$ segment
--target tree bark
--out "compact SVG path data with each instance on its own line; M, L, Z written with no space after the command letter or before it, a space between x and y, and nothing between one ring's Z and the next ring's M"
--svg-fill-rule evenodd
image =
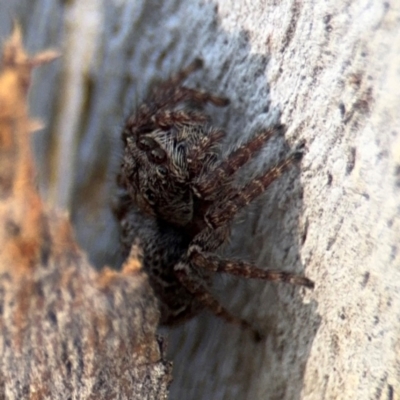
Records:
M20 29L16 27L12 36L4 45L0 70L0 324L1 328L0 347L0 399L62 399L71 398L166 399L169 380L169 363L163 360L163 349L155 334L159 317L157 302L141 266L139 248L134 246L120 273L105 267L100 273L95 271L75 242L69 220L65 215L47 208L42 201L35 185L35 170L30 147L30 133L40 127L40 123L28 117L26 93L30 85L32 69L55 58L55 52L43 52L34 57L27 56L22 46Z
M109 1L59 2L38 1L0 3L0 32L6 32L8 15L16 15L25 30L30 51L57 45L64 56L51 66L41 68L31 98L33 114L50 123L35 140L41 191L47 200L69 210L78 240L96 266L118 265L118 234L108 206L112 198L113 176L118 167L119 133L125 117L138 105L153 81L167 77L200 56L206 68L187 80L189 84L229 97L232 105L225 111L210 109L216 124L227 129L226 150L245 140L262 127L279 120L288 127L285 140L273 140L239 178L238 182L275 162L286 151L304 141L307 149L300 168L283 177L238 218L227 254L256 261L259 266L304 273L317 283L313 292L287 286L228 279L215 281L216 295L232 312L257 324L265 332L266 340L254 344L251 335L206 313L180 327L167 332L170 358L175 362L170 399L397 399L400 392L399 351L400 289L399 215L400 83L400 9L396 1L346 1L304 2L285 0L277 2L220 0Z

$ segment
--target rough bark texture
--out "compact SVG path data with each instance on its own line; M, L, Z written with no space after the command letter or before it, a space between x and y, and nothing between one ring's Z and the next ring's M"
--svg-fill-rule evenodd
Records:
M255 259L257 264L305 273L317 283L313 293L285 286L232 280L216 281L216 294L233 313L254 321L265 330L267 340L255 344L249 334L206 314L169 333L170 356L175 361L170 399L398 399L400 395L400 252L398 246L400 235L400 114L400 10L397 0L379 1L254 1L218 0L110 1L61 2L40 0L0 3L0 33L8 32L10 15L16 15L23 23L31 51L57 44L65 57L36 77L40 82L31 96L33 112L51 123L36 139L35 148L40 164L41 188L48 198L70 210L80 244L87 250L94 264L118 263L118 238L108 207L112 191L112 175L118 165L119 127L124 117L140 101L152 81L170 75L200 55L207 66L188 82L230 97L232 105L214 118L229 131L227 148L244 140L258 128L279 118L289 127L285 143L275 141L268 146L248 173L252 173L273 162L279 152L304 140L308 146L299 174L292 173L277 182L258 202L242 214L227 253Z
M17 27L12 37L4 46L0 68L0 328L0 399L59 399L76 398L155 399L166 398L169 379L169 363L162 360L162 350L155 334L159 317L156 300L145 275L141 268L139 249L134 247L121 272L105 268L99 273L93 269L76 243L67 216L46 208L35 186L35 172L30 145L30 134L41 125L28 117L26 93L30 85L32 68L54 59L54 52L44 52L34 57L28 57L21 46L21 34Z

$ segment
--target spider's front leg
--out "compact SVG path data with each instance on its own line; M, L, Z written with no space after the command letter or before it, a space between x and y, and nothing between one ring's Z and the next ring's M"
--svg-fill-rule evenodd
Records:
M185 68L160 85L156 87L153 93L153 99L152 99L159 109L162 109L167 106L169 107L174 106L182 102L192 102L198 105L203 105L209 102L217 106L223 107L229 104L229 100L227 98L215 95L203 90L193 89L182 86L183 81L190 75L197 70L203 67L203 62L201 59L197 58Z
M205 220L210 227L216 228L222 226L232 220L241 209L252 202L257 197L263 193L269 186L294 164L302 160L303 152L300 147L285 159L258 176L247 184L241 188L230 187L222 192L217 196L223 199L223 201L216 201L207 212L205 216Z
M234 174L243 166L252 159L271 137L284 133L285 125L277 124L259 133L228 155L226 159L221 161L213 170L209 171L209 173L200 175L192 186L194 191L200 198L209 199L214 198L216 193L218 193L218 189L226 185Z

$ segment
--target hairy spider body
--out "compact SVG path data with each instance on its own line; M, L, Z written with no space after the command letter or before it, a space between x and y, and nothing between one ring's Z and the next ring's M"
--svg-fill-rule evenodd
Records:
M234 173L248 162L272 135L282 130L280 126L275 126L258 134L223 159L219 151L220 142L226 133L212 126L204 108L206 102L222 107L229 103L227 99L183 86L183 80L202 65L201 60L195 60L192 64L154 89L151 95L135 113L127 119L122 135L124 150L120 172L117 179L119 191L115 214L121 225L121 241L126 256L135 240L139 239L143 252L143 263L153 288L160 301L161 324L172 325L187 320L205 308L229 321L248 327L247 322L233 316L218 303L209 292L211 273L224 272L244 277L287 282L312 288L314 284L307 278L280 271L259 269L251 263L222 259L214 253L227 239L230 233L229 225L237 212L259 195L294 162L301 158L301 151L296 151L277 165L239 188L233 186Z

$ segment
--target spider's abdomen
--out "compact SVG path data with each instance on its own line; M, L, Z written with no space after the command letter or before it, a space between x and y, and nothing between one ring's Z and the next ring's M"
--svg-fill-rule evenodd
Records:
M145 216L139 211L132 207L121 219L122 234L125 246L125 254L128 254L132 243L138 239L143 252L143 266L148 275L150 283L159 300L160 308L160 325L172 325L177 324L192 317L204 308L179 281L174 273L174 266L187 251L190 241L184 231L169 225ZM208 284L207 274L199 273L199 279Z

